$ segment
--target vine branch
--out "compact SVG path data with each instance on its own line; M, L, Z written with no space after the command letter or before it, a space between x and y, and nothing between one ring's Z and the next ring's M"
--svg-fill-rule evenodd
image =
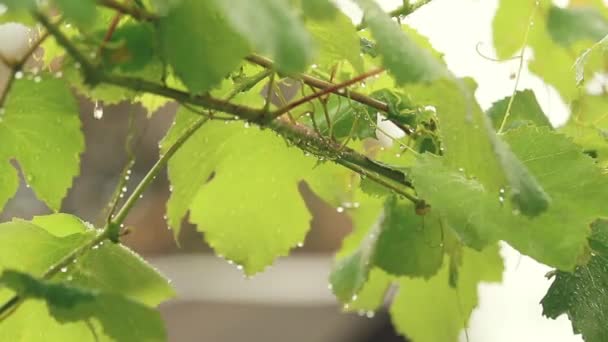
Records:
M311 101L315 99L331 93L341 92L347 87L362 81L368 78L380 74L385 70L383 68L379 68L362 74L356 77L341 83L332 85L331 87L324 88L322 90L301 98L279 109L272 114L271 117L273 119L297 107L298 106Z
M306 127L301 125L288 124L276 119L269 123L264 122L266 111L235 104L206 95L199 95L195 96L186 92L142 79L108 74L98 69L87 60L60 30L43 15L39 13L34 13L35 16L47 29L75 60L81 63L85 78L93 85L100 83L105 83L137 91L150 93L163 96L174 100L199 106L215 111L219 111L231 114L261 126L267 126L305 151L332 156L333 161L350 169L364 176L372 175L370 179L384 179L388 180L385 185L395 192L412 201L417 205L425 202L410 193L412 186L403 173L380 164L353 150L327 141ZM351 97L356 93L344 91ZM311 146L315 147L317 151L311 151ZM377 100L361 95L370 100ZM327 88L335 85L330 83Z

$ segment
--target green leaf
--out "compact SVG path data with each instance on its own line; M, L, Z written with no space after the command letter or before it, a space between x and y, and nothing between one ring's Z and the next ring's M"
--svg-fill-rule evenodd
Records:
M116 67L125 72L141 70L157 56L157 52L156 39L154 29L151 24L144 23L142 24L128 24L122 25L116 29L112 36L110 41L104 45L103 54L104 61L111 67ZM106 33L100 33L105 35Z
M480 282L501 282L503 268L502 260L498 252L498 247L495 245L480 252L473 251L465 248L455 289L449 285L450 272L448 263L444 263L439 273L429 280L402 278L399 283L400 289L390 309L392 320L398 332L406 336L413 341L436 342L443 342L458 341L459 332L467 325L472 310L477 306L478 300L477 288Z
M278 68L287 73L293 73L303 71L312 59L312 41L303 24L299 19L289 2L282 0L251 0L247 1L235 0L216 0L217 6L223 9L223 13L234 29L247 39L256 50L270 56L275 62Z
M572 8L564 9L557 9L553 7L552 1L542 0L538 2L523 0L501 0L493 22L494 42L498 58L502 59L510 57L523 47L525 34L531 22L535 25L530 26L527 43L533 50L534 58L530 61L528 68L550 85L554 86L567 103L576 99L580 94L576 86L574 70L572 66L575 62L575 58L585 50L598 34L605 27L605 23L596 27L598 20L605 21L599 17L589 18L582 2L570 4ZM554 17L550 18L550 11ZM539 8L534 10L535 5Z
M438 210L467 245L478 249L491 242L501 239L507 241L521 252L531 256L537 260L564 270L571 270L584 252L588 232L586 227L597 218L605 216L605 209L602 204L608 199L608 181L594 162L567 138L546 128L539 128L528 126L508 131L504 136L515 154L538 180L553 201L546 212L533 218L523 216L503 198L511 190L507 187L502 191L495 192L462 173L452 171L441 163L438 158L423 157L412 170L410 175L419 195L430 203L432 210Z
M190 209L190 221L197 224L199 230L205 233L205 238L218 254L240 265L248 275L262 270L278 256L286 255L291 248L302 242L309 228L310 214L299 194L297 184L311 172L315 164L315 159L305 157L302 153L287 147L285 141L270 132L265 132L253 127L247 128L241 123L208 122L189 139L169 162L168 171L173 190L167 205L168 222L177 236L182 218ZM196 116L181 109L174 126L163 143L163 151Z
M5 0L1 3L5 6L5 11L0 11L0 23L6 23L15 22L23 24L28 26L32 25L36 23L35 19L31 16L28 10L28 6L33 6L34 3L33 0Z
M59 210L61 203L72 183L73 178L79 173L80 154L84 149L84 139L80 130L80 121L78 115L78 108L69 89L63 80L46 75L41 75L28 79L21 79L15 81L6 101L4 110L0 117L0 138L3 142L0 148L0 158L3 162L1 182L8 187L0 189L0 209L16 191L17 172L8 165L10 159L16 158L24 174L26 183L32 187L37 196L55 211Z
M301 3L302 10L305 16L308 17L319 20L329 21L331 20L335 20L337 15L342 14L338 10L333 3L328 0L303 0Z
M515 216L509 228L505 230L507 241L522 252L529 255L546 264L552 265L563 270L570 270L574 267L578 257L584 253L589 225L597 218L606 216L606 207L602 204L608 201L608 179L590 157L583 153L581 148L566 137L547 128L524 127L507 132L505 138L514 152L537 179L552 199L552 204L544 214L536 219L528 220L523 217Z
M94 23L97 13L96 2L91 0L53 0L53 1L66 19L72 21L78 25L78 26L85 27L89 26L93 21Z
M330 282L333 293L344 302L351 302L358 294L362 289L367 281L369 273L372 268L372 261L373 251L380 227L378 221L381 216L382 210L382 200L368 196L363 193L358 193L356 198L359 204L357 208L348 213L353 223L353 231L343 242L342 248L336 253L337 260L330 276Z
M389 275L377 267L373 267L369 273L367 281L356 295L355 299L344 305L343 309L349 311L357 311L360 313L365 313L368 317L372 316L373 312L381 308L384 304L386 293L394 280L394 277Z
M384 216L381 222L381 232L378 238L373 259L374 264L393 275L428 278L435 274L441 266L443 258L443 230L440 216L431 214L423 216L417 215L414 207L411 203L404 200L398 200L393 196L386 201L384 209Z
M559 44L567 48L581 40L586 40L597 41L603 38L608 32L608 21L594 8L585 6L570 8L561 8L553 5L548 12L547 25L547 29L553 40Z
M384 204L384 213L371 227L365 236L361 237L360 233L355 233L351 239L357 237L360 242L359 247L346 257L338 260L330 276L330 280L334 294L344 302L355 301L367 282L371 270L375 265L392 275L404 275L418 277L429 277L436 273L443 261L442 234L438 216L426 217L416 215L413 205L399 200L391 195Z
M48 268L77 247L94 238L95 231L79 219L66 213L35 217L31 222L20 220L0 224L0 269L11 269L26 272L35 275L42 275ZM174 291L170 287L167 280L138 256L127 248L121 245L103 243L96 246L89 252L78 258L76 263L66 268L58 278L69 279L76 286L101 290L112 293L117 293L149 306L155 306L174 295Z
M348 138L361 140L367 138L375 137L376 130L374 124L375 117L370 116L367 106L358 103L338 96L330 96L324 109L321 105L316 105L314 113L317 127L322 135L327 136L332 136L338 140L344 140ZM326 113L331 123L331 131L327 120ZM327 113L324 112L326 107ZM312 127L312 123L308 124Z
M478 181L470 178L462 171L453 171L443 163L442 159L425 154L420 157L417 164L411 170L410 175L419 196L431 205L431 211L440 213L446 220L449 226L457 233L464 244L475 249L481 250L487 245L498 240L502 229L501 214L501 203L499 199L499 192L491 193Z
M591 258L586 265L578 266L573 273L557 271L555 275L555 279L541 303L543 307L543 315L554 319L566 313L572 324L574 332L582 335L586 342L600 342L608 339L608 327L605 323L608 319L608 295L605 290L608 286L608 228L607 221L597 221L593 226L593 231L590 242L594 251Z
M117 296L123 297L122 302L132 303L136 302L149 307L153 307L174 295L168 281L136 255L125 247L113 244L104 243L93 247L90 251L79 257L75 263L67 266L53 278L68 282L70 286L74 286L102 292L113 298ZM0 224L0 270L14 270L27 273L33 276L40 276L69 253L95 238L96 232L85 223L73 216L65 214L56 214L36 217L30 222L19 220ZM85 322L60 324L50 316L43 302L35 300L29 300L19 306L18 310L3 322L3 329L0 329L0 340L40 340L38 331L25 328L31 325L32 320L45 327L43 340L53 340L62 336L61 340L93 340L91 333L91 324ZM0 289L0 302L4 303L12 295L11 291ZM111 314L116 320L125 320L129 312ZM98 336L101 331L98 325L94 324Z
M406 88L413 102L421 106L434 106L439 120L441 140L446 163L453 171L460 170L470 177L474 177L488 190L497 192L508 184L512 187L512 191L509 195L520 211L527 216L537 215L548 207L549 198L534 178L517 159L491 128L487 118L473 97L472 89L475 85L470 83L468 79L452 82L442 81L432 84L411 86Z
M224 77L238 66L243 58L250 52L247 43L222 16L222 12L212 1L184 0L169 12L167 16L161 18L159 24L161 45L167 60L173 68L176 74L188 88L191 92L196 93L207 91L219 84Z
M415 40L408 34L403 31L380 7L374 0L358 0L357 4L363 9L365 20L368 25L373 37L377 42L377 48L379 52L383 57L383 63L399 84L415 82L431 81L450 77L449 73L443 64L426 49L419 46Z
M524 36L529 24L528 20L536 5L534 2L526 0L500 0L492 25L493 38L496 54L499 59L505 59L510 57L521 49L524 42ZM546 0L543 0L540 6L545 7ZM540 21L544 24L544 19ZM536 23L535 26L541 25Z
M52 265L57 262L64 256L93 237L93 231L86 231L81 233L64 236L57 236L53 235L37 225L21 220L13 220L13 221L0 224L0 270L7 269L11 269L26 272L35 275L41 275Z
M9 270L5 270L0 276L0 283L13 290L26 300L23 306L31 304L39 305L45 301L49 313L57 323L52 326L45 326L45 330L31 329L15 330L20 327L11 323L25 318L21 308L3 323L3 328L0 332L0 338L7 341L24 340L32 341L87 340L134 341L163 341L167 338L163 323L159 312L150 308L119 295L87 290L62 283L53 283L35 278L27 274ZM85 338L83 329L72 329L77 324L87 325L91 332ZM34 321L39 326L42 322Z
M341 13L336 13L331 20L310 20L306 22L306 27L309 31L316 44L318 52L317 63L324 67L333 67L338 61L343 59L348 60L355 70L360 73L364 72L363 61L360 55L360 46L359 37L355 28L352 22L348 17ZM302 3L310 3L306 0Z
M606 51L608 46L608 36L605 36L591 47L587 49L576 59L574 67L577 85L582 85L587 78L593 75L594 72L602 69L606 55Z
M509 115L503 129L505 131L525 125L532 124L541 127L551 127L551 124L538 103L535 95L532 90L526 90L522 91L517 91L513 100ZM491 108L487 110L487 114L490 118L495 130L499 129L506 113L511 97L507 97L494 103Z

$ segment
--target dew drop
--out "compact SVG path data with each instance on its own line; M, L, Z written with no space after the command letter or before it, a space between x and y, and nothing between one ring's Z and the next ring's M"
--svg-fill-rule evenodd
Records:
M99 120L103 118L103 113L104 115L103 108L99 103L98 101L95 101L95 105L94 107L93 114L94 118Z
M121 190L124 194L125 191L126 193L127 191L128 190L126 186L123 186Z
M130 178L127 174L124 178L124 179L128 181Z
M372 319L375 315L374 311L367 311L366 313L366 317L371 319L371 317Z
M298 244L297 242L297 247L300 248L301 248L305 245L304 244L303 242L299 242Z
M504 194L505 193L505 189L503 188L502 187L499 191L500 194Z
M34 78L34 82L36 83L40 83L42 79L40 76L35 76Z
M344 207L340 206L336 208L336 211L339 213L343 213L344 211Z
M93 246L92 249L95 250L99 248L99 244L98 246L97 244Z
M355 301L359 298L358 297L356 294L352 296L351 301Z
M235 267L239 270L243 270L243 266L242 265L238 265Z
M58 71L54 74L55 78L59 78L58 79L63 77L63 75L62 71Z
M22 71L19 71L15 72L15 76L14 74L15 79L22 79L24 74L23 73Z
M130 175L132 173L131 169L128 169L126 172L127 175Z
M59 270L63 273L66 273L68 269L67 267L63 267Z

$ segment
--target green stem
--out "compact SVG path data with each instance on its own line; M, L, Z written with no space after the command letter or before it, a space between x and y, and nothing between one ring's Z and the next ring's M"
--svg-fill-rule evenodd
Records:
M504 129L509 116L510 116L512 107L517 91L525 59L525 49L528 42L529 35L531 28L533 25L533 20L539 5L539 2L537 1L534 6L531 12L528 20L528 24L523 38L523 43L520 56L519 57L519 64L513 91L508 103L503 119L499 128L496 134L501 134Z
M185 130L182 134L166 151L154 165L140 182L111 221L109 225L111 233L110 234L110 238L117 241L119 235L120 227L126 218L132 208L149 185L162 170L169 160L179 149L204 123L208 121L208 117L200 117Z

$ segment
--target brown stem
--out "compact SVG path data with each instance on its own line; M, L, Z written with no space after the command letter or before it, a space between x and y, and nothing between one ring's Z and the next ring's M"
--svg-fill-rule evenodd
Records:
M374 76L383 72L384 71L383 67L366 72L354 78L341 83L336 84L304 97L289 104L283 107L278 109L270 118L275 118L297 107L298 106L311 101L324 95L332 93L338 93L347 92L344 88L360 82L370 77Z

